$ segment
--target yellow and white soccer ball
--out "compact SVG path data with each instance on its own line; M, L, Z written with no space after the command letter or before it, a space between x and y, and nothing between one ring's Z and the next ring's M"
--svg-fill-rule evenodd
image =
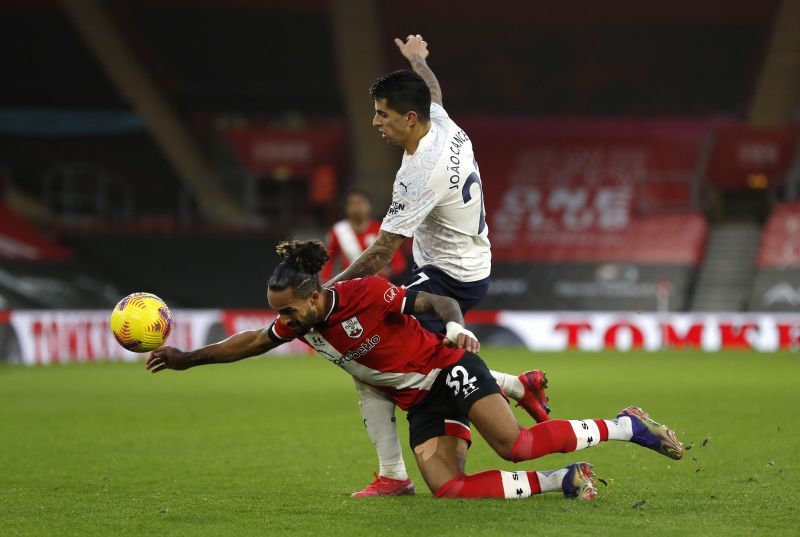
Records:
M114 336L121 346L130 351L143 353L148 352L162 346L167 339L172 329L172 317L169 309L164 301L154 294L138 292L129 295L124 298L115 306L110 319L110 326Z

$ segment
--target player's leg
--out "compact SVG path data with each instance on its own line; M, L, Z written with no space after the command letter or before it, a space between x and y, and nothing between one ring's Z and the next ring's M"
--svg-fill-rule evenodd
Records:
M468 444L464 439L454 436L442 436L429 439L413 449L419 469L430 489L437 498L494 498L519 499L546 492L561 492L568 498L575 498L587 500L594 498L596 494L591 467L588 463L577 463L561 469L546 471L512 471L490 470L468 475L464 473L464 469Z
M654 421L645 413L636 407L625 408L615 419L561 420L550 420L528 428L520 428L501 395L493 394L476 401L470 408L469 417L481 434L502 458L516 462L534 459L552 453L567 453L595 446L604 441L615 440L632 442L654 450L677 461L685 454L683 445L669 428Z
M385 393L361 382L354 378L355 385L359 395L359 407L368 433L377 452L379 463L379 471L374 482L362 490L354 493L352 497L362 497L392 495L413 495L415 491L414 485L408 477L396 428L395 405Z
M645 413L636 407L625 408L615 419L561 420L550 420L525 429L519 425L498 389L492 390L493 380L484 362L475 354L467 353L458 363L442 372L447 378L447 385L456 387L448 394L462 412L467 414L480 433L501 457L516 462L533 459L552 453L566 453L594 446L604 441L613 440L629 441L647 447L676 460L682 458L685 449L669 428L654 421Z
M469 423L443 391L443 383L438 380L421 406L408 413L410 440L421 474L434 495L441 498L523 498L543 492L559 491L569 498L592 499L596 494L590 465L583 463L574 464L562 469L550 471L528 471L508 472L497 470L490 470L470 475L464 473L467 450L471 441Z
M434 492L436 498L493 498L520 499L547 492L561 492L567 498L574 499L591 500L596 496L597 492L593 479L594 475L589 464L582 461L560 469L547 471L513 471L489 470L470 475L460 474L447 482Z
M436 267L415 267L403 287L449 297L457 301L463 315L476 306L485 295L489 286L489 278L475 282L461 282L452 278ZM550 410L545 390L548 382L543 371L531 370L518 375L514 375L496 371L490 371L505 395L514 400L537 422L547 421ZM424 328L432 332L445 333L445 323L435 315L417 315L417 319Z
M517 376L491 370L489 371L505 395L517 401L517 406L522 408L538 423L549 420L550 409L545 389L548 384L545 372L540 370L533 370L527 371Z
M461 437L444 435L431 438L414 447L413 451L422 476L431 491L435 493L444 485L456 477L464 474L465 463L468 446L468 442Z

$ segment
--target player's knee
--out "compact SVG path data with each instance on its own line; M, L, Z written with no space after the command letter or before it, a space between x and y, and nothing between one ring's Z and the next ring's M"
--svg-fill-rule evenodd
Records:
M513 462L512 454L514 446L516 442L516 438L507 437L502 437L504 438L499 438L492 442L492 446L495 451L499 456L505 460Z
M512 461L512 451L513 445L507 445L505 444L494 449L502 459L508 461Z

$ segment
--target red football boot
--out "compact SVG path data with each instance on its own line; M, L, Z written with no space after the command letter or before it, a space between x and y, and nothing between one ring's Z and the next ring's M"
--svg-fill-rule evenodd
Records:
M399 496L411 495L415 495L416 491L413 483L410 478L403 480L398 480L383 476L374 473L375 481L366 488L351 495L353 497Z
M549 420L550 409L548 405L548 399L544 390L548 384L545 372L538 370L532 370L523 373L518 377L525 389L524 397L515 405L524 408L533 419L538 423Z

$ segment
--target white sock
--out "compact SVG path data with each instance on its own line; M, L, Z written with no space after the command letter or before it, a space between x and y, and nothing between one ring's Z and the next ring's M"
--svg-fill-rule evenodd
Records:
M530 497L532 495L532 491L527 471L499 471L501 478L504 491L504 497L507 499L518 499Z
M568 468L562 468L562 469L547 471L536 471L542 493L547 492L562 491L562 483L564 476L568 473Z
M598 445L601 441L600 432L598 427L594 420L568 420L576 437L576 446L575 451Z
M490 372L495 379L500 388L504 391L507 396L517 401L523 398L524 394L524 386L517 376L515 376L491 370Z
M371 440L376 449L379 461L379 475L393 479L402 480L407 479L408 477L396 428L395 417L395 405L384 393L356 380L356 387L360 397L359 405L364 422Z
M627 416L623 416L612 420L603 420L607 426L608 430L608 439L613 440L630 441L633 435L631 419Z

